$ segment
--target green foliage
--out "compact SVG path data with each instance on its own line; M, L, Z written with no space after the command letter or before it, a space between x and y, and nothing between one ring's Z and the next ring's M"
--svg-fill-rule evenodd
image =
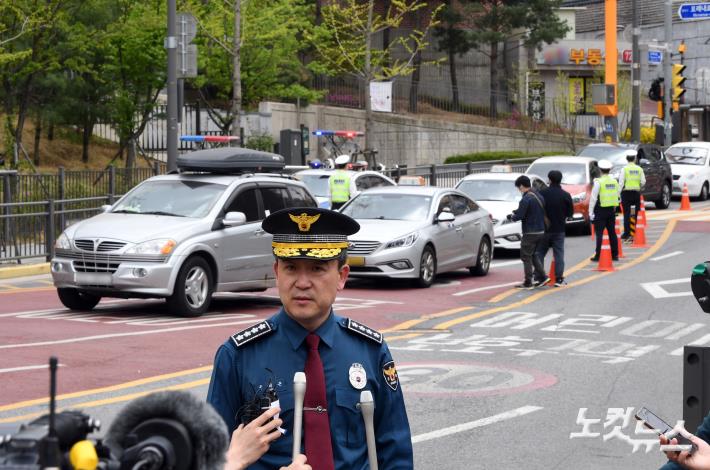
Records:
M565 152L560 151L550 152L526 153L516 150L510 150L506 151L489 151L458 155L447 157L444 162L445 164L456 163L476 162L498 160L513 160L509 163L515 163L514 160L518 159L527 159L550 155L559 155Z
M246 148L268 152L273 152L274 147L274 143L272 135L267 134L260 134L258 135L253 135L247 138L245 145Z

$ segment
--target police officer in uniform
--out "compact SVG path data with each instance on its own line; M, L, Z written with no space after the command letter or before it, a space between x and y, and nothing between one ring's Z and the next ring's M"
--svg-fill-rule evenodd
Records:
M294 412L293 379L295 372L305 371L306 383L303 417L303 451L314 470L368 469L368 456L364 423L358 406L361 390L371 390L375 405L374 428L379 467L387 469L413 469L413 458L410 429L395 365L382 334L356 321L337 315L332 308L337 292L343 289L350 269L346 263L348 236L360 230L356 221L338 212L314 208L290 208L273 213L261 224L264 230L273 234L274 265L279 293L283 306L277 314L231 336L217 351L207 399L223 418L232 432L242 421L244 407L255 399L267 395L277 395L284 434L269 443L268 450L248 468L273 470L291 462Z
M331 201L331 209L336 210L343 206L350 198L350 175L345 169L350 160L350 155L340 155L335 160L336 169L329 179L329 185Z
M589 209L589 215L590 221L593 221L596 234L596 249L595 254L590 260L598 262L601 250L604 229L606 229L608 234L613 260L618 260L618 241L615 230L615 224L616 210L619 204L619 193L620 187L618 181L611 177L609 173L613 166L611 162L607 160L600 160L598 166L602 173L601 177L595 179L591 193Z
M626 155L627 163L619 177L619 183L621 190L621 203L624 215L624 229L621 236L622 240L630 239L630 228L631 206L635 207L637 213L640 206L640 198L641 190L645 184L645 175L643 169L635 163L638 154L633 150L629 150Z

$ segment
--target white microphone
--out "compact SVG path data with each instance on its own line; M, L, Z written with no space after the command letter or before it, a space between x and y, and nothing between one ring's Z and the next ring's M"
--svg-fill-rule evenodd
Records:
M304 372L296 372L294 375L294 383L293 387L294 397L294 422L293 437L292 460L293 462L301 452L301 440L302 432L303 410L304 399L306 387L306 376Z
M362 414L365 426L368 455L370 470L378 470L376 446L374 427L374 407L375 405L371 391L367 390L363 390L360 395L360 410Z

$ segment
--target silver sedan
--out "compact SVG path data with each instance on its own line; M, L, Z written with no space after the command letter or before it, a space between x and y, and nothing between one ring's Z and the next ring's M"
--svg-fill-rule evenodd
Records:
M348 253L352 277L384 277L413 279L416 285L429 288L438 273L468 268L473 275L484 275L488 272L492 256L493 224L489 213L466 195L458 190L447 188L409 186L372 189L360 194L341 209L343 213L357 220L361 227L359 232L350 237L352 245Z

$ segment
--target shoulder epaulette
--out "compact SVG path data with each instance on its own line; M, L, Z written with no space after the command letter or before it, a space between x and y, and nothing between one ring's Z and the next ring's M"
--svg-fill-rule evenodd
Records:
M367 338L380 344L382 344L383 340L381 333L377 331L351 319L345 318L345 327L349 330L353 332L357 333Z
M231 338L237 347L240 347L260 337L270 334L273 330L269 322L267 321L262 321L232 335Z

